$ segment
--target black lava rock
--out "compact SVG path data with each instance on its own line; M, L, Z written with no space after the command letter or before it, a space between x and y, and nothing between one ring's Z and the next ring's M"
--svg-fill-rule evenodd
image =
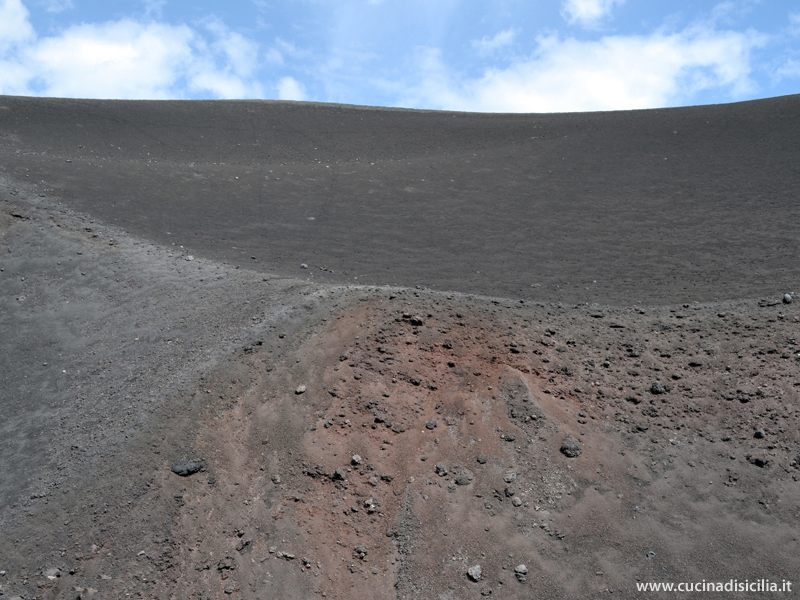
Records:
M204 463L200 460L189 461L175 464L171 469L173 473L183 477L189 476L201 471L204 469Z

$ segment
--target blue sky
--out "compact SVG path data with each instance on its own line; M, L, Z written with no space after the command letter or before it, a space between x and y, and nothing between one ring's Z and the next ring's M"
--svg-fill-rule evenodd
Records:
M230 0L226 2L159 0L0 0L0 94L70 97L145 99L258 98L488 112L552 112L631 109L730 102L800 92L800 6L796 2L739 0L724 1L560 0Z

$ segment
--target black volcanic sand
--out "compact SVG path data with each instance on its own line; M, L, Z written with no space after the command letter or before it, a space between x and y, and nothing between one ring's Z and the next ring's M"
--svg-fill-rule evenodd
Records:
M598 114L482 115L269 102L125 102L0 98L0 591L5 598L294 598L405 599L668 597L636 590L636 582L788 580L799 585L800 447L800 301L798 283L798 96L730 105ZM172 467L200 459L202 470L182 478ZM567 458L559 449L567 436L579 442L581 454ZM473 565L482 565L479 582L466 576ZM753 592L725 597L777 597Z
M308 264L316 280L414 286L535 300L618 304L707 301L775 294L798 280L800 244L800 162L796 151L800 132L800 95L745 103L660 110L550 115L500 115L378 109L286 102L124 102L4 98L0 103L0 173L35 184L41 192L54 193L79 211L161 244L181 243L196 254L234 264L302 276L300 264Z

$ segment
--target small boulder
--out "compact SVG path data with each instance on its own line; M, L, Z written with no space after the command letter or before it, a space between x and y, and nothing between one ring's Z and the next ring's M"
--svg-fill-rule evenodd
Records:
M560 449L561 453L570 458L575 458L579 456L582 452L582 448L580 444L576 439L571 437L567 437L562 443Z
M184 477L192 475L204 469L204 463L200 460L194 460L180 463L178 463L172 466L172 472L180 476Z
M468 578L474 582L477 582L481 580L482 576L482 570L480 565L475 565L468 568L467 572Z

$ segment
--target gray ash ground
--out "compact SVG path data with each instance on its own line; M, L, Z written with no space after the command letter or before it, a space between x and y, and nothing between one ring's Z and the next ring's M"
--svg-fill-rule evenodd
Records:
M800 298L796 296L797 163L792 144L797 96L737 105L594 115L480 116L266 103L113 103L3 98L0 147L0 594L9 599L141 598L171 599L274 598L420 599L653 597L636 591L636 582L798 580L800 490ZM240 146L243 122L254 123L274 136ZM310 157L295 142L301 130L321 153ZM343 130L318 135L333 116ZM109 151L108 135L133 142ZM152 158L143 159L135 141L151 145ZM401 286L345 285L358 279ZM318 178L321 157L332 165ZM429 146L434 128L442 145Z

